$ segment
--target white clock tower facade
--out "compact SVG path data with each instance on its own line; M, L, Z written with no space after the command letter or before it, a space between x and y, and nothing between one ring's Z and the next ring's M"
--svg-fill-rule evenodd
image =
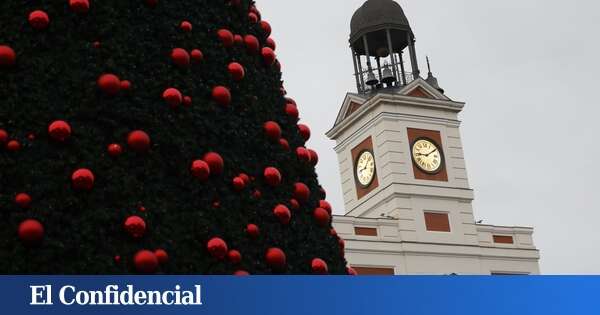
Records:
M336 142L346 215L334 217L334 225L339 236L345 240L347 261L360 274L539 274L539 252L533 244L533 228L476 224L472 204L475 195L469 185L460 132L460 122L458 116L466 104L448 99L430 71L427 79L421 79L417 61L414 36L402 9L392 0L369 0L354 14L350 39L358 93L347 93L334 126L326 135ZM404 50L408 51L411 73L406 70Z

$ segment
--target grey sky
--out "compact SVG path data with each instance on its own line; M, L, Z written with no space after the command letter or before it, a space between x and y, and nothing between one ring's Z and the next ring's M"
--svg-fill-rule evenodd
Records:
M463 142L470 182L476 193L475 216L489 224L535 226L535 243L542 251L541 269L544 274L600 273L600 189L600 170L596 164L600 158L598 113L600 105L596 96L600 65L599 56L600 4L590 0L514 0L492 1L470 0L397 0L403 8L417 37L417 51L421 68L425 70L425 54L431 56L433 71L450 98L468 103L461 116ZM346 91L355 91L352 62L348 45L349 25L352 14L366 0L256 0L264 19L271 23L288 92L299 104L302 120L310 125L313 132L309 145L320 153L319 176L337 213L344 211L336 156L331 142L323 135L332 125Z

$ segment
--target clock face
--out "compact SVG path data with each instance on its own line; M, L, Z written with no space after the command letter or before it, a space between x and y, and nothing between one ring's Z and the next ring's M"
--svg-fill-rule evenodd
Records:
M428 139L422 139L415 141L412 147L412 154L413 160L417 167L424 171L428 173L435 173L440 171L442 167L443 162L441 149L432 141Z
M356 177L359 183L364 187L369 186L372 182L374 178L375 174L375 162L373 154L369 151L363 151L359 156L356 163Z

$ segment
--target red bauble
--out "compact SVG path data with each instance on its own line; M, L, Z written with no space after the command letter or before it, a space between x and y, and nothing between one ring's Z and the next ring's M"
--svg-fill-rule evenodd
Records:
M246 35L244 38L244 42L248 51L249 52L255 54L253 53L258 53L258 52L260 48L260 44L258 40L255 36L251 35Z
M355 269L349 266L348 265L347 270L348 275L355 276L359 275L358 274Z
M248 175L244 173L241 173L237 176L241 178L246 185L250 184L251 180L249 176Z
M135 254L134 259L134 264L137 271L141 273L150 274L156 272L159 266L159 262L158 258L154 252L147 250L140 250Z
M8 134L4 129L0 129L0 145L6 143L8 140Z
M286 114L292 118L297 119L298 119L299 115L299 112L296 105L292 103L287 103L285 109Z
M30 196L28 194L24 193L20 193L16 195L15 199L15 203L20 207L24 209L29 208L30 205L32 200Z
M178 89L174 88L168 88L163 92L162 97L169 106L174 107L175 107L181 104L183 100L183 96L181 92Z
M227 106L231 103L231 99L232 97L230 92L229 89L223 86L217 86L213 88L212 95L213 100L217 103L222 106Z
M192 98L189 96L184 96L182 102L183 106L186 107L190 107L192 104Z
M288 141L286 139L282 138L279 141L279 142L281 146L285 151L289 151L290 150L290 146Z
M197 49L193 49L190 54L191 60L197 63L201 62L203 60L204 56L201 50Z
M234 42L234 36L232 32L228 30L224 29L221 29L217 31L217 34L222 43L225 47L229 47L233 46Z
M21 148L21 143L16 140L12 140L8 142L6 146L6 149L11 152L16 152L20 150Z
M50 20L48 15L45 11L37 10L30 13L28 19L29 24L35 29L38 30L46 29L48 27Z
M222 157L217 153L213 152L209 152L204 155L203 160L208 164L210 168L210 172L213 174L218 175L222 173L224 168L224 161Z
M171 58L174 64L180 67L184 68L189 66L190 64L190 56L188 52L184 49L180 48L174 48L171 52Z
M264 171L264 176L265 182L269 185L274 187L280 185L282 178L281 174L277 168L273 167L266 167Z
M89 0L69 0L69 5L71 10L76 13L81 14L86 13L89 11L90 5Z
M330 218L330 216L326 209L320 208L316 208L313 213L313 216L319 225L324 226L328 226Z
M248 18L250 22L250 23L254 24L258 22L259 18L258 17L255 13L251 12L248 14Z
M25 243L29 245L34 245L32 244L39 243L43 239L44 235L44 228L42 224L38 221L33 219L29 219L20 223L18 230L18 235L20 240Z
M306 125L302 124L298 124L298 129L301 136L302 136L305 141L307 141L310 139L311 133L310 128Z
M273 51L276 50L276 44L274 40L270 37L266 40L266 46L272 49Z
M244 43L243 37L240 35L236 34L235 36L234 34L234 42L236 46L242 46Z
M308 150L306 148L302 147L298 147L297 149L296 147L296 154L299 160L306 163L310 162L310 154Z
M299 209L300 208L300 204L299 203L296 199L292 198L291 200L290 198L289 204L290 202L290 207L295 210Z
M291 219L291 213L289 209L284 205L279 204L273 209L273 213L279 220L281 224L289 224L289 223Z
M261 22L260 20L260 26L263 31L264 34L266 38L267 37L271 35L272 29L270 25L267 21L262 20Z
M296 102L293 98L289 97L285 97L286 102L289 103L293 104L293 105L297 106L297 103Z
M286 265L286 256L285 254L281 249L273 247L274 248L269 248L266 253L265 258L268 265L273 269L278 271L282 271L285 269Z
M334 237L338 237L337 230L336 232L335 228L331 228L330 231L330 235Z
M133 131L128 135L127 142L130 148L134 150L134 151L141 152L147 151L150 147L151 141L149 136L146 132L139 130L135 130L137 131Z
M317 165L319 160L317 152L311 149L308 149L308 151L310 159L311 164L316 166Z
M146 231L146 225L145 220L138 216L129 216L124 223L124 228L127 233L132 237L135 238L139 238L143 237Z
M319 207L325 209L330 215L332 212L332 208L330 204L330 203L325 200L320 200L319 203Z
M228 65L228 70L232 77L235 81L239 81L243 79L245 75L245 71L243 66L237 62L233 62Z
M191 32L192 30L192 24L188 21L182 21L180 24L180 29L185 32Z
M227 258L230 263L234 264L238 264L241 262L242 258L242 256L240 252L236 250L230 250L227 254Z
M228 252L228 248L226 243L223 239L216 237L215 237L208 241L207 246L208 251L211 255L212 256L218 259L224 259Z
M88 169L79 169L72 173L71 179L72 183L74 189L79 190L83 190L87 191L92 189L94 185L95 178L92 172Z
M113 157L115 157L121 155L123 151L121 145L114 143L112 144L110 144L107 149L109 155Z
M327 274L328 272L328 267L327 263L323 260L319 258L314 258L311 263L311 266L313 273L318 274Z
M265 64L270 66L274 64L276 59L276 56L274 52L271 48L267 47L263 47L261 51L261 54L263 58L263 60Z
M265 133L269 139L276 142L277 141L281 138L282 133L281 128L277 122L271 121L269 121L264 123L263 128L265 132Z
M255 199L260 199L262 196L262 194L260 190L257 189L253 191L252 197Z
M117 76L113 74L102 74L97 81L97 83L98 87L106 94L110 96L114 96L114 95L118 94L121 88L121 82L118 76Z
M248 276L250 275L247 271L243 270L238 270L233 273L234 276Z
M71 128L69 124L67 122L59 120L60 121L55 121L49 125L48 130L49 135L53 140L62 142L66 140L71 134Z
M131 89L131 82L127 80L123 80L122 82L121 80L121 90L127 91Z
M202 160L196 160L192 162L191 171L192 175L197 178L203 181L209 178L210 174L210 169L209 164Z
M11 47L3 45L0 45L0 67L4 67L13 66L16 62L16 54L15 52Z
M238 192L243 190L244 189L246 185L244 181L241 177L236 177L232 180L232 184L234 188L234 190L238 191Z
M158 262L162 265L166 264L168 261L168 255L166 251L162 249L156 249L154 253L157 258Z
M258 226L254 224L248 224L246 228L246 231L247 235L254 239L259 237L260 233L260 230Z
M298 182L294 184L294 190L293 195L295 199L302 203L307 202L310 196L310 191L308 187L308 186L303 183Z

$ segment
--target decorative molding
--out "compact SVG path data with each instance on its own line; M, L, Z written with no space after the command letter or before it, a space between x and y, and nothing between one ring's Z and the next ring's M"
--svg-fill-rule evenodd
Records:
M330 139L334 139L338 137L340 133L350 126L355 121L359 119L373 108L383 104L400 105L412 107L438 109L459 113L464 107L465 103L452 101L448 99L444 96L445 99L430 99L413 97L400 94L389 94L383 91L376 94L369 99L365 100L355 94L347 94L333 127L326 134ZM353 100L357 102L364 102L356 111L346 117L347 112L350 104ZM410 84L416 84L417 79Z

